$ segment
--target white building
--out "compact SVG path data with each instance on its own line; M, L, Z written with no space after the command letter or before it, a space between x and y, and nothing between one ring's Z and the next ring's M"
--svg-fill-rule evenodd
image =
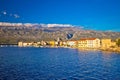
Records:
M78 42L78 47L83 48L99 48L100 46L100 39L96 38L86 38L84 39L80 39Z

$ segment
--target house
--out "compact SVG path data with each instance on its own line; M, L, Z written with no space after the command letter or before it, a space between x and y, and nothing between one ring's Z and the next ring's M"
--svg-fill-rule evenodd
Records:
M77 41L71 40L72 41L67 41L67 46L72 47L77 47Z
M96 38L88 38L87 41L87 47L90 48L99 48L100 46L100 39Z
M62 44L63 46L67 46L67 41L63 41Z
M23 45L24 47L29 45L27 44L29 43L24 42Z
M84 39L80 39L78 42L78 47L81 48L99 48L100 46L100 39L96 38L86 38Z
M101 39L101 47L104 48L110 48L111 47L111 43L112 43L111 39Z
M23 46L23 42L18 42L18 46L21 47Z
M81 48L86 48L87 46L87 40L85 39L80 39L78 42L78 47Z
M49 45L54 46L55 46L55 41L49 41Z
M42 46L48 45L47 44L47 42L43 41L40 42Z
M112 47L116 47L117 45L117 43L113 41L112 40L111 45Z

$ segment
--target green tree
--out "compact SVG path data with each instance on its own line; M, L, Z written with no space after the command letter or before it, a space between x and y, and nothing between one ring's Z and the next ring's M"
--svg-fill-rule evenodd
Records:
M117 40L117 44L120 48L120 39Z

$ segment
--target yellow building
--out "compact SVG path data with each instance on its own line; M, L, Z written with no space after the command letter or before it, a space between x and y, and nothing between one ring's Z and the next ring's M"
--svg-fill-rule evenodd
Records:
M116 42L113 42L112 40L111 45L113 47L117 46Z
M111 47L111 43L112 43L111 39L101 39L101 47L104 48L110 48Z
M54 46L55 46L55 41L49 41L49 45Z

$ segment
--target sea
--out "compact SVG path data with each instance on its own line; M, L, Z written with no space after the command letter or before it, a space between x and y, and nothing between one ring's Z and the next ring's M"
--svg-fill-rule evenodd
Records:
M41 47L43 48L35 47L26 47L8 46L3 46L5 47L0 47L0 80L120 80L120 53L112 52L106 52L98 50L87 50L81 49L63 48L59 48Z

